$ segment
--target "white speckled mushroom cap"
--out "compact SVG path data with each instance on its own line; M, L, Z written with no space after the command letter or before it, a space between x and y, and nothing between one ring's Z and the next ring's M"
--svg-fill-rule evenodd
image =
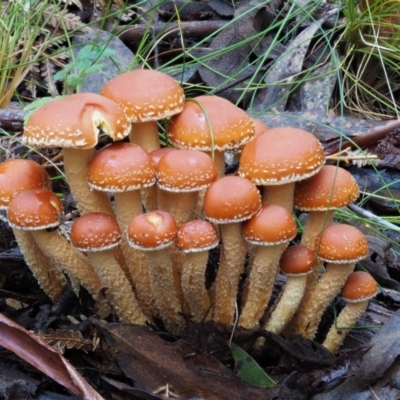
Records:
M32 189L21 192L14 197L10 202L7 210L7 214L10 226L13 228L24 230L42 230L57 227L59 224L59 219L60 215L63 211L63 207L61 201L54 193L47 189Z
M342 290L342 296L345 301L352 303L362 302L370 299L376 295L378 291L378 287L376 282L374 278L368 273L364 271L355 271L349 275L344 286Z
M291 213L280 205L267 204L262 206L260 210L251 218L243 223L243 236L246 241L254 245L267 246L272 246L287 242L295 237L297 233L297 225Z
M159 161L156 167L157 184L161 189L172 192L188 192L199 191L208 187L211 183L215 181L217 177L217 168L213 160L208 154L195 150L176 150L164 155Z
M179 250L184 253L198 252L207 251L217 246L219 242L219 239L216 231L214 227L210 222L203 220L193 220L179 226L176 241L176 245Z
M343 224L337 224L335 225L331 225L326 228L317 236L315 250L318 257L327 262L341 264L354 263L363 259L367 256L369 248L367 240L364 234L359 230L351 225Z
M184 102L184 94L183 90L176 80L161 71L141 69L123 73L107 82L101 91L101 95L111 99L120 105L132 123L139 122L154 121L164 119L181 112Z
M113 141L122 139L130 133L130 124L122 109L113 101L95 93L78 93L54 99L43 105L32 114L25 125L22 139L24 143L31 146L76 148L87 149L95 147L98 142L101 131L110 137Z
M51 186L50 177L42 166L34 161L22 159L11 159L0 163L0 209L6 209L10 201L19 193L24 190L45 188L50 190Z
M70 237L72 245L78 250L82 252L97 252L107 250L115 247L121 242L121 235L119 227L115 219L109 215L99 212L92 212L84 215L75 220L72 226Z
M301 181L296 184L294 202L295 208L305 211L323 211L336 209L352 203L359 197L359 187L354 177L345 169L332 165L326 165L315 175L305 180Z
M282 272L286 275L291 276L302 276L307 275L313 272L314 267L316 260L314 253L306 247L300 244L288 247L282 254L280 260L280 268Z
M120 142L122 143L114 143L107 146L102 149L93 156L87 167L87 177L90 188L96 190L110 192L121 192L140 189L151 186L155 183L155 165L150 155L141 147L132 143Z
M204 151L210 151L214 150L223 151L236 151L253 138L255 130L254 124L251 117L238 107L224 98L216 96L203 95L187 101L182 112L171 119L168 128L168 136L172 144L176 147L183 149L192 149ZM209 131L211 126L212 132ZM204 108L202 109L199 104Z
M245 146L240 158L239 175L250 179L258 185L279 185L294 182L311 177L321 169L325 162L325 158L323 148L321 144L314 135L304 130L290 127L279 127L270 129L259 135Z

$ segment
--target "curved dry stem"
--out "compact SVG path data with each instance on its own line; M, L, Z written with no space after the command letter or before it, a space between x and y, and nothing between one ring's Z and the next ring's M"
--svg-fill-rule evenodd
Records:
M134 294L128 280L114 256L113 249L95 252L88 252L88 257L101 281L102 285L107 288L110 295L112 304L122 322L143 325L146 323L146 318L141 310Z
M31 232L18 229L13 229L15 238L27 264L43 290L50 299L55 300L59 298L67 283L67 281L62 271L56 267L56 265L45 255L36 242L31 233Z

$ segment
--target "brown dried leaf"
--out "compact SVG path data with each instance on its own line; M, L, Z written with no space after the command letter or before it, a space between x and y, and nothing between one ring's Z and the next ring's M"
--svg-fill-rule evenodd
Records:
M400 167L400 148L396 147L391 141L391 138L388 136L379 143L375 151L381 160L380 163L381 166L399 169Z

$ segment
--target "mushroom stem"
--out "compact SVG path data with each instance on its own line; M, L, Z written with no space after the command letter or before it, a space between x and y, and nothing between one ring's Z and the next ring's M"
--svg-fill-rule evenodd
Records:
M326 266L326 270L310 292L306 302L302 306L299 312L295 329L295 333L299 334L308 339L314 339L322 315L325 310L333 300L345 283L347 278L354 269L355 262L343 264L330 263Z
M355 303L347 303L343 310L342 310L334 324L331 327L322 345L327 348L332 354L336 353L339 349L350 330L362 316L368 306L369 300L359 302Z
M59 266L66 274L70 276L72 280L80 282L78 283L86 288L95 299L101 288L101 283L89 261L86 257L75 249L56 231L49 232L45 230L35 230L30 232L40 248L47 257L54 261L55 265Z
M111 203L106 193L90 190L86 176L87 166L89 161L95 152L94 148L85 150L81 149L68 148L64 148L63 151L64 167L67 180L77 207L80 213L83 214L96 211L105 213L111 216L114 216L114 214Z
M262 194L262 204L272 204L279 205L284 208L291 212L292 212L293 208L294 196L295 183L288 183L288 184L269 186L264 186Z
M235 312L239 280L241 274L243 270L246 252L247 247L242 236L241 227L241 223L231 223L219 224L220 228L222 243L222 247L219 267L215 284L215 297L213 315L213 319L217 322L225 323L230 328L232 325Z
M167 330L173 333L178 334L183 332L185 324L185 322L181 314L181 307L178 298L175 294L175 286L172 263L169 256L169 248L159 249L160 250L146 251L145 253L147 257L149 268L149 273L152 292L157 294L154 299L157 308Z
M88 252L88 257L97 274L98 275L103 286L108 288L110 296L112 300L112 305L116 310L119 317L122 322L143 325L146 323L146 319L140 308L132 290L120 266L114 256L113 248L107 250Z
M203 321L210 310L211 303L205 285L205 275L208 258L208 251L198 251L196 252L186 253L186 257L185 264L182 270L182 290L185 298L189 306L194 321L197 322Z
M301 243L303 245L312 251L316 251L315 246L317 236L322 232L325 228L333 223L334 214L334 210L329 210L327 211L310 211L308 215L302 236Z
M122 234L120 244L130 276L133 282L138 302L147 318L151 321L154 310L153 297L151 289L147 260L143 252L131 247L128 242L126 234L130 220L137 215L142 213L141 195L140 190L134 190L125 192L115 192L114 197L116 212L116 218Z
M279 271L279 260L284 250L287 246L287 242L282 244L269 246L256 246L254 249L254 257L253 262L250 268L250 275L243 292L244 304L239 321L239 325L246 328L253 328L257 326L259 321L268 305L276 278Z
M45 255L36 242L30 232L12 228L15 238L27 264L43 290L50 299L55 300L59 298L67 282L63 272L54 265L49 258Z
M218 174L218 178L225 176L225 156L223 151L215 150L213 151L215 152L209 152L209 155L212 157L215 164L217 168Z
M130 142L137 144L148 152L150 152L159 148L160 148L160 143L159 139L158 126L156 121L148 121L146 122L136 122L132 123L131 131L129 135Z

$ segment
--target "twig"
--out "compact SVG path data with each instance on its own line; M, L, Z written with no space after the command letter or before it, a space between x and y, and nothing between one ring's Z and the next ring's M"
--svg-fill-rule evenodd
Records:
M399 232L400 232L400 227L387 221L371 212L364 209L356 205L352 204L348 206L348 207L357 214L358 214L366 218L373 220L383 226L394 231Z

